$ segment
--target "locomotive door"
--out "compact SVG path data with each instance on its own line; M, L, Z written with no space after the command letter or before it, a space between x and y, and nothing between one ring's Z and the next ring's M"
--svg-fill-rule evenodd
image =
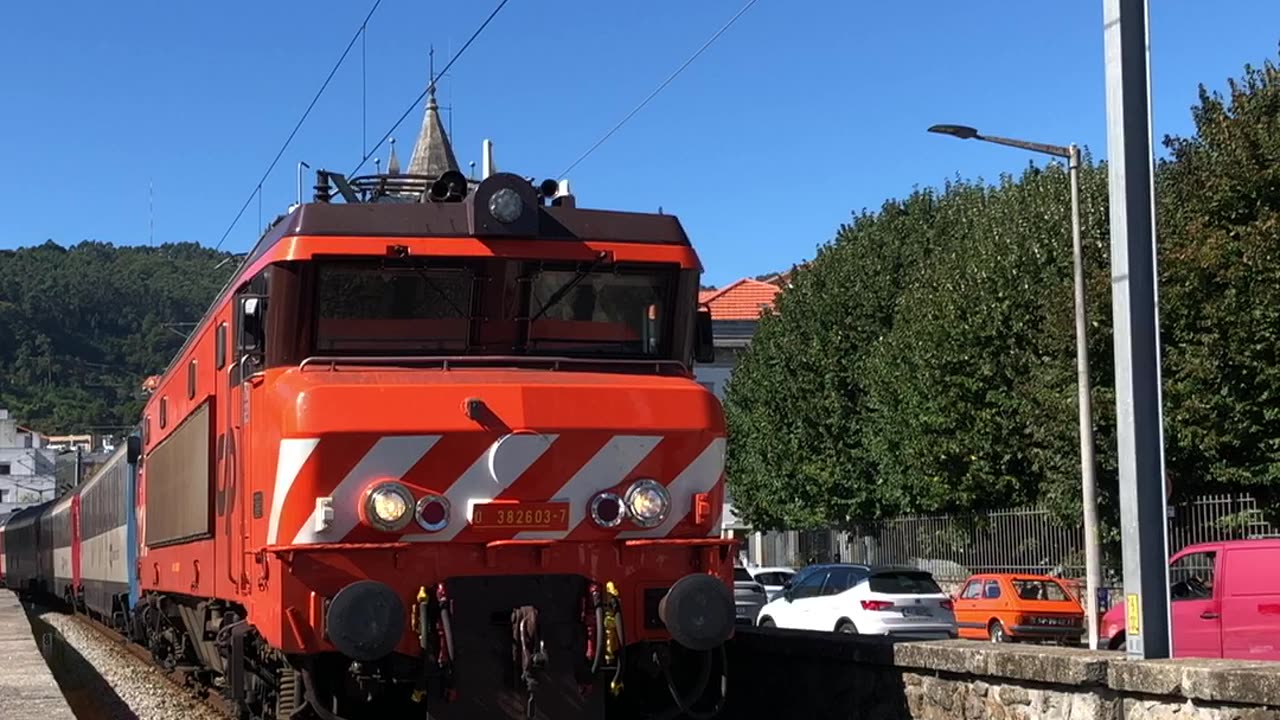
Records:
M225 489L228 507L229 570L241 595L251 594L255 570L250 533L251 519L262 511L255 505L252 497L254 402L263 382L266 294L256 292L258 283L256 277L237 296L235 308L235 360L229 375L229 393L228 414L230 419L232 454L228 459L228 481Z

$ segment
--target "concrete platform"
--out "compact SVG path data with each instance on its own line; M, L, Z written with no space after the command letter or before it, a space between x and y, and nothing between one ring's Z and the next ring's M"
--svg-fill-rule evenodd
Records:
M76 720L74 715L46 662L32 631L30 622L15 594L8 589L0 589L0 720L35 718L42 720Z

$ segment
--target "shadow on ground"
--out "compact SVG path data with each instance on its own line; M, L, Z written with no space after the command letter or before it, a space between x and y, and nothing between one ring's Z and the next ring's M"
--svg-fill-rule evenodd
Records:
M28 602L23 602L35 641L77 720L139 720L137 716L90 662L53 627L41 617L42 613L53 611Z
M718 720L745 720L757 718L796 718L806 720L833 720L894 719L911 717L902 672L893 666L895 639L752 628L739 630L728 646L729 679L726 706Z

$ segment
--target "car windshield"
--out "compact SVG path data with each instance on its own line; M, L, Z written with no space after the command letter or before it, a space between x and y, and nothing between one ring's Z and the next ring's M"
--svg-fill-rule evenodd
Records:
M869 580L870 590L877 593L894 594L941 594L942 590L927 572L919 571L882 571L872 575Z
M1063 601L1070 599L1068 595L1061 585L1054 581L1027 579L1013 579L1012 584L1019 598L1026 600Z
M739 567L734 567L734 582L753 582L753 579L750 574L745 568Z

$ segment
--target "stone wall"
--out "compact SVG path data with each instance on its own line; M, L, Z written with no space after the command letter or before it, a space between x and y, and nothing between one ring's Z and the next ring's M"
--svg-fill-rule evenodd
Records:
M1280 720L1280 663L1191 660L1165 661L1130 660L1123 654L1034 645L997 645L964 640L898 644L883 639L802 632L746 630L740 631L729 648L730 683L724 718L800 718L804 720L937 720L995 718L1062 720L1112 720L1120 717L1141 720Z

